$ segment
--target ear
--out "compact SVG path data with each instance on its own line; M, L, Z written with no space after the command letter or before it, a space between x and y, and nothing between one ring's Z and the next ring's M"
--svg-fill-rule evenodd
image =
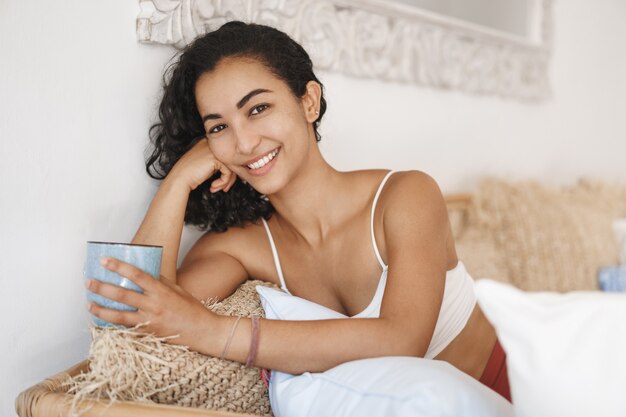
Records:
M301 101L305 117L309 123L315 122L319 117L321 94L322 96L322 90L320 84L314 81L309 81L306 86L306 90L305 94L301 97Z

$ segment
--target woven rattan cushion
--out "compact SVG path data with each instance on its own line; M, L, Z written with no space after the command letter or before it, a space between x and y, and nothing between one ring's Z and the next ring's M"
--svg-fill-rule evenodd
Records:
M525 290L549 290L553 291L592 290L598 288L596 274L599 266L616 264L617 250L611 227L613 219L626 211L626 189L622 187L584 180L572 187L552 188L533 182L512 182L490 179L482 183L474 199L475 208L473 221L478 223L478 227L492 238L506 266L509 282Z
M69 381L69 393L74 393L75 407L83 398L93 398L156 403L272 416L267 390L263 382L258 368L247 368L240 363L207 356L191 351L184 347L166 343L164 339L127 330L91 328L93 339L90 351L90 371L76 376ZM204 302L205 306L218 314L247 317L252 315L265 316L255 289L255 285L276 286L260 281L247 281L231 296L218 303Z

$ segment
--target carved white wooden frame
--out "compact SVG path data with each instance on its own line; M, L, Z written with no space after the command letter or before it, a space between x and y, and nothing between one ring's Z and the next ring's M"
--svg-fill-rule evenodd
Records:
M480 94L491 94L528 100L541 100L550 96L548 70L552 41L552 0L542 0L541 41L535 42L460 20L425 11L405 4L388 0L139 0L140 12L137 21L137 34L139 42L170 44L182 48L199 35L218 28L227 21L238 20L274 26L287 33L308 51L317 69L337 71L351 75L411 83L445 89L453 89Z

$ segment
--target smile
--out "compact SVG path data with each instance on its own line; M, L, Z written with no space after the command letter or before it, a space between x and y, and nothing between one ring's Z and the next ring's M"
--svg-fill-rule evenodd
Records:
M251 163L246 165L249 169L254 170L259 169L263 167L269 163L279 152L280 148L276 148L276 149L272 151L266 155Z

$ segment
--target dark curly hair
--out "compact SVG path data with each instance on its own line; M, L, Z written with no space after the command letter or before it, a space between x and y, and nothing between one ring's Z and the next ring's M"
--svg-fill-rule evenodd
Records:
M196 106L195 85L201 75L214 69L221 59L229 57L245 57L254 59L266 66L271 72L285 82L295 96L302 97L306 91L306 83L314 81L322 85L313 72L313 65L306 51L286 34L274 28L257 24L248 24L238 21L232 21L223 25L217 30L198 37L181 52L168 66L163 77L163 94L159 108L159 122L152 125L149 132L151 144L147 152L146 169L151 178L163 180L177 161L205 135L204 126ZM226 194L222 191L210 193L210 183L221 175L217 171L213 176L190 193L185 215L185 223L197 226L200 230L225 231L230 227L254 222L260 218L269 219L275 210L266 197L238 178L232 188ZM318 118L313 124L317 142L321 139L317 128L326 110L326 102L322 94Z

